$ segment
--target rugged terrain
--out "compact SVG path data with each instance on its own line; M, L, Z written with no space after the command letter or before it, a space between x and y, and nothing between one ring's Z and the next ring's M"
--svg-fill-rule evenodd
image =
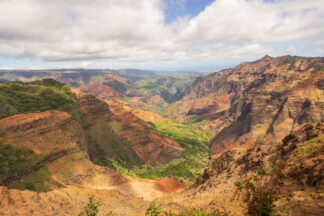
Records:
M215 154L230 148L244 146L248 148L255 143L276 141L280 141L283 138L292 130L301 126L306 123L320 121L324 120L323 85L324 74L323 71L324 58L308 58L287 56L275 58L265 57L252 63L243 63L236 67L211 74L205 77L198 78L192 85L188 87L182 100L177 102L179 107L176 112L179 120L194 116L198 121L205 120L210 121L206 124L201 126L202 129L212 131L214 135L211 141L211 151Z
M259 60L194 79L199 74L174 74L163 76L153 72L132 70L123 71L103 70L14 71L0 71L0 77L4 82L0 84L0 183L0 215L72 215L80 211L92 194L102 203L100 214L107 213L111 210L118 215L143 215L151 199L159 198L158 202L165 208L177 211L199 209L209 212L217 210L228 212L232 215L242 215L247 207L235 184L252 178L262 165L268 170L272 162L277 162L286 177L284 182L276 192L282 199L276 202L277 208L288 206L292 215L301 215L303 210L309 215L320 215L324 212L323 163L324 127L324 58L311 58L288 56L274 58L267 56ZM270 178L265 178L259 183L265 187L269 186ZM33 80L49 77L68 84L75 89L49 78L38 81ZM32 82L8 82L16 80Z
M323 198L324 192L323 183L324 163L324 124L323 122L315 124L307 124L300 129L286 136L281 142L269 144L262 144L253 147L247 150L230 150L225 152L212 160L201 176L197 179L196 183L187 190L171 197L169 202L184 205L187 209L196 208L200 208L210 212L217 210L227 211L231 215L242 215L246 210L246 203L243 202L244 198L238 192L235 182L239 181L243 182L247 179L252 179L253 175L257 172L261 165L264 165L268 171L271 162L277 161L286 176L285 183L279 187L278 195L283 198L277 202L278 209L285 205L291 207L290 215L302 215L301 208L305 211L307 215L322 215L324 211L324 202ZM271 179L265 179L261 184L266 185L271 184Z

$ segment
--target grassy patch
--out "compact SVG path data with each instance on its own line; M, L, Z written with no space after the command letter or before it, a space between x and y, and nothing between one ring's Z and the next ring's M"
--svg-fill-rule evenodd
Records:
M323 136L319 136L302 143L299 147L298 145L297 152L296 150L294 157L293 155L293 160L300 160L323 148L324 146L324 138Z
M163 136L172 138L176 140L184 147L190 148L197 147L201 148L202 149L208 149L209 141L209 136L206 132L199 130L192 126L188 125L184 125L179 123L165 121L161 121L159 122L154 122L155 126L153 130L154 132Z
M45 166L35 172L31 173L30 175L24 176L20 179L15 181L11 184L10 183L9 188L14 188L22 190L26 189L31 190L33 190L41 192L45 192L50 191L53 187L57 188L62 187L62 185L55 181L50 177L50 172L46 166Z
M40 160L40 157L34 153L31 149L24 147L18 147L7 144L0 144L0 182L1 186L3 184L3 180L11 176L17 176L23 171L29 169L36 163Z

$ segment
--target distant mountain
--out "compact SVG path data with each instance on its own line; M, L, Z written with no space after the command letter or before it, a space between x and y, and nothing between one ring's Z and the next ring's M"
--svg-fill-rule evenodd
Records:
M101 89L106 88L103 86L107 86L120 93L129 97L146 96L144 97L151 96L160 95L166 102L170 103L178 100L182 98L185 88L192 83L194 79L202 74L198 72L173 72L175 73L167 72L161 72L145 70L131 69L118 70L102 69L55 69L51 70L0 70L0 82L19 81L25 82L34 81L46 78L51 78L63 83L67 84L72 87L87 92L87 86L91 85L92 90L97 85L101 85Z

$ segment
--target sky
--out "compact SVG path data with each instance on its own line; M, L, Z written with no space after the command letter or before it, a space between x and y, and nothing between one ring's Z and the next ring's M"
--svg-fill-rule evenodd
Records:
M267 55L274 56L288 55L311 56L324 56L324 0L135 0L12 0L0 0L0 69L36 69L59 68L109 68L113 69L132 68L165 71L213 71L233 66L241 62L254 60Z

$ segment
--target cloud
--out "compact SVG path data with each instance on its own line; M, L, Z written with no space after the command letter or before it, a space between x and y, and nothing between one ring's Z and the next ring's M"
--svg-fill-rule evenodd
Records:
M299 0L289 0L272 3L267 3L260 0L253 1L237 0L218 0L206 8L204 12L200 13L199 15L188 22L188 27L180 35L179 40L194 41L212 41L216 40L229 41L262 42L273 42L278 41L293 40L304 37L308 37L324 31L323 19L324 9L324 2L321 0L311 0L307 1Z
M250 58L266 54L285 54L292 50L291 46L271 46L271 43L297 40L302 38L313 37L324 32L324 2L320 0L286 0L271 2L267 2L260 0L218 0L208 5L196 18L180 17L171 24L165 24L164 19L165 1L159 0L143 0L139 1L127 0L23 0L0 0L0 54L17 58L29 58L40 59L44 61L70 61L81 60L87 62L93 60L131 62L177 61L206 60L232 58ZM175 0L171 1L178 6L184 5L185 0ZM298 53L298 47L294 47L293 51ZM322 42L316 43L322 46Z

